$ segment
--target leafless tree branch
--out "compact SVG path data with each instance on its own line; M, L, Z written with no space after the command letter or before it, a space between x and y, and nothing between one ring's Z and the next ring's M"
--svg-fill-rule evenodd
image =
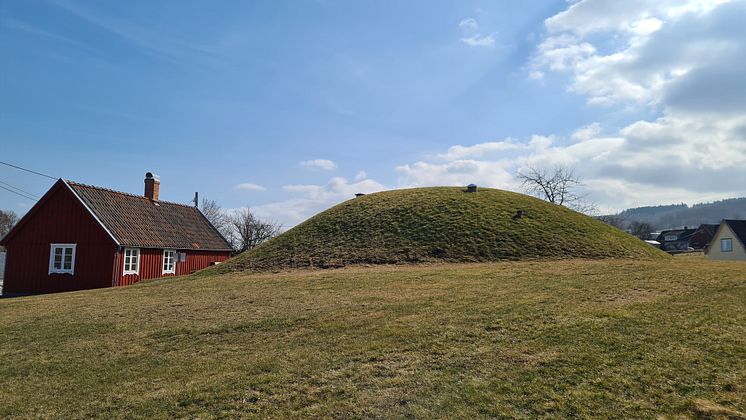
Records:
M10 210L6 211L4 210L0 210L0 238L4 237L13 227L18 221L18 217L14 211Z
M596 211L596 206L590 203L584 201L585 195L578 193L578 189L584 185L581 178L575 174L575 169L560 165L549 170L542 168L529 167L526 171L517 173L517 178L521 180L523 189L529 194L537 196L550 202L572 208L579 212L588 213L592 213Z
M205 216L212 224L216 228L222 233L227 225L228 223L228 218L226 214L221 207L217 202L213 200L203 199L202 202L201 211Z
M650 236L653 231L652 225L644 222L634 221L629 224L629 233L638 238L642 240L650 239Z
M248 207L240 209L230 213L225 211L222 207L213 200L203 199L201 211L205 216L213 225L228 241L236 252L242 252L252 248L273 237L280 233L281 229L281 225L273 222L269 222L258 219Z
M251 249L276 236L280 233L282 227L278 223L259 220L248 207L246 207L238 210L228 218L232 236L228 239L231 240L236 251L241 252Z
M621 230L625 230L626 225L626 221L618 216L614 215L601 215L597 219L609 225Z

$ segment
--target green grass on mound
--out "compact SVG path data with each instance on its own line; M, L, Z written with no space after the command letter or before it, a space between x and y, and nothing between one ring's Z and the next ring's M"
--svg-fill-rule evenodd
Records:
M390 264L429 261L468 262L529 259L598 258L666 258L666 254L627 234L594 219L563 207L521 194L493 189L481 189L476 193L466 193L462 187L436 187L387 191L355 198L327 210L255 249L240 255L217 269L223 272L242 270L257 271L307 267L338 267L357 264ZM519 209L526 215L521 218L514 218Z
M670 259L663 261L546 261L361 268L269 274L237 274L169 279L129 287L0 300L0 418L499 418L706 418L743 419L746 415L746 295L744 263Z

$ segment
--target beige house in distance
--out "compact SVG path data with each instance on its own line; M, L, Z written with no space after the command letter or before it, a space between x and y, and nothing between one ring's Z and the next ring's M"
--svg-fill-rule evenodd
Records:
M705 249L705 253L708 258L715 260L739 260L746 261L746 220L727 220L722 221L715 233L714 237Z

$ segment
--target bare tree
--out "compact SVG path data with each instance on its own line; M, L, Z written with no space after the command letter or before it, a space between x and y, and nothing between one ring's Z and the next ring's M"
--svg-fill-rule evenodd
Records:
M234 235L230 221L230 217L215 200L202 199L202 208L200 209L203 214L210 222L232 246L234 242L233 237Z
M6 211L4 210L0 210L0 238L4 237L15 225L18 221L18 217L14 211L10 210Z
M211 223L212 225L220 231L223 232L229 222L227 214L217 202L213 200L203 199L202 204L201 211L204 215Z
M569 203L566 206L578 212L585 214L589 216L594 217L598 216L599 210L597 204L593 202L583 200L581 196L581 198L574 202Z
M281 225L274 222L270 222L259 220L248 207L237 210L229 216L229 222L232 234L229 239L233 243L234 249L238 252L242 252L251 249L268 240L278 235L281 230Z
M625 220L618 216L614 215L604 215L597 217L597 219L609 225L621 230L625 229L626 224Z
M653 232L653 227L649 224L644 222L634 221L629 224L629 232L633 235L642 240L646 240L650 238L651 233Z
M576 175L574 169L560 165L550 170L531 167L526 171L517 173L517 178L522 181L522 186L526 192L544 199L552 203L561 205L572 208L585 213L591 212L595 210L595 206L583 201L584 195L578 193L578 189L582 187L583 183L580 177Z

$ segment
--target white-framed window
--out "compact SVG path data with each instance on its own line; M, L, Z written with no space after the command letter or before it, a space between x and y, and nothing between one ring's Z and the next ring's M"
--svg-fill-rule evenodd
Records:
M49 274L74 274L76 247L77 244L58 244L52 243L50 246L49 269Z
M731 238L722 238L720 242L720 246L721 252L731 252L733 251L732 240Z
M124 266L123 273L124 275L131 274L139 274L140 250L139 248L125 248L124 253Z
M163 254L163 261L162 274L175 274L175 263L176 251L171 249L164 249Z
M676 241L678 238L678 236L676 235L665 235L664 240L667 241Z

